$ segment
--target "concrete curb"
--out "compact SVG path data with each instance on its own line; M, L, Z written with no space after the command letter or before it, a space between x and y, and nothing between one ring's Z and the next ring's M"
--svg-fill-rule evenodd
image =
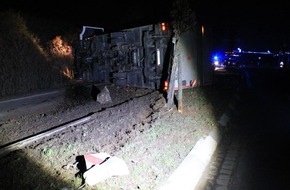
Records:
M179 189L186 190L194 190L202 177L203 173L211 159L211 157L215 151L223 135L223 132L233 114L237 114L238 112L235 107L236 107L240 99L239 95L236 93L230 103L227 110L223 113L218 122L221 128L223 129L219 130L218 127L211 131L208 136L202 138L198 140L198 141L190 152L181 163L177 168L170 176L167 180L165 184L158 188L158 190L175 190Z
M206 137L199 140L198 141L190 152L178 167L171 175L168 179L166 184L160 187L159 190L175 190L179 189L186 190L193 190L198 183L202 175L202 174L210 160L212 155L217 147L220 136L218 130L213 130L210 135Z

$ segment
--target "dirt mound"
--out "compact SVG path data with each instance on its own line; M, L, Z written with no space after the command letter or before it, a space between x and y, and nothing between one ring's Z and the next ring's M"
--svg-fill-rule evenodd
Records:
M54 108L49 110L4 121L1 126L1 130L5 136L6 143L15 139L35 134L39 131L46 130L50 127L59 127L66 124L67 128L56 134L43 138L0 158L1 169L0 176L1 180L0 185L3 189L60 189L67 188L77 189L83 182L82 175L77 175L78 170L67 166L75 162L77 156L92 153L104 152L123 159L128 164L130 175L118 178L109 179L93 187L86 186L86 189L153 189L170 175L191 149L196 141L215 127L218 127L217 120L227 105L234 90L211 87L187 89L183 91L183 112L179 113L175 108L167 108L165 99L162 93L152 90L126 87L122 88L114 86L107 86L113 102L101 104L87 94L92 88L74 87L69 89L71 95L58 102ZM86 117L90 118L87 122L79 125L68 126L70 122Z

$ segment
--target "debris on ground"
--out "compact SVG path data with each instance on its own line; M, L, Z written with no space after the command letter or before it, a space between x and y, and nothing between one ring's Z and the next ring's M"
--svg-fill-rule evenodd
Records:
M116 176L128 175L129 174L129 170L126 164L122 159L115 156L112 156L106 153L100 152L102 153L91 154L87 154L80 156L77 157L78 168L82 174L84 181L84 183L90 186L93 186L100 182L101 182L111 177Z

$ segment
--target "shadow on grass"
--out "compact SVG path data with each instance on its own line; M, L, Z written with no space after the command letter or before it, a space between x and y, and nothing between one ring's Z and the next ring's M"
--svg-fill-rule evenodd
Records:
M50 174L46 172L38 165L32 160L34 158L29 158L26 153L22 150L17 150L6 155L0 158L0 163L1 167L0 172L0 189L3 190L21 189L24 190L40 190L65 189L69 189L70 185L60 178L61 174L57 172L54 174ZM72 177L72 181L74 180Z

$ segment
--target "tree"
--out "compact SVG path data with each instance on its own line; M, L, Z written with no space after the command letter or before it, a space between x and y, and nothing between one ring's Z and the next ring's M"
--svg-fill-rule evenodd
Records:
M182 113L182 64L179 59L180 53L182 50L179 43L178 44L181 34L190 30L194 30L196 23L196 16L195 14L190 7L189 1L187 0L175 0L172 5L171 15L173 22L172 20L173 30L173 38L174 48L173 53L174 55L170 77L168 92L167 97L167 104L171 107L173 103L174 91L175 82L176 76L178 71L178 111Z

